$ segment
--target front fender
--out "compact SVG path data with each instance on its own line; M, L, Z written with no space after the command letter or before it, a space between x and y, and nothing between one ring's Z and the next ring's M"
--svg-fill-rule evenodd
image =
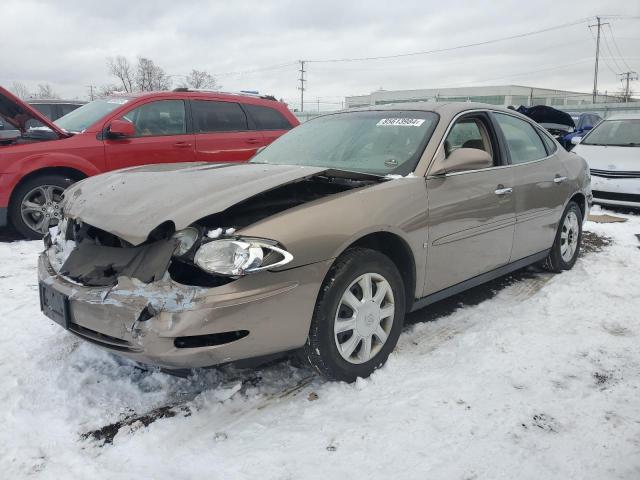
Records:
M387 181L367 187L356 189L346 194L330 196L285 211L267 218L238 231L238 235L243 235L274 239L281 243L295 257L289 267L300 266L336 258L350 245L359 239L371 233L380 232L390 232L401 238L410 248L416 261L416 274L418 278L423 271L422 260L426 261L424 245L427 239L427 200L425 179L421 177L410 177Z

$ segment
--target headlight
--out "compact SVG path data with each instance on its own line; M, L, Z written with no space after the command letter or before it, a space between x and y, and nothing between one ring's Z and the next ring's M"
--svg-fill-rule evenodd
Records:
M268 242L255 239L224 239L210 242L201 246L196 253L194 260L197 266L208 272L232 276L240 276L250 273L254 273L284 265L290 262L294 258L290 253Z
M173 255L181 256L187 253L193 246L197 240L199 236L199 231L195 228L191 227L187 227L174 233L173 238L179 242Z

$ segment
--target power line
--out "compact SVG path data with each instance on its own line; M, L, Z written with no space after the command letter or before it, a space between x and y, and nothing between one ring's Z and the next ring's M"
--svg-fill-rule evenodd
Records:
M625 69L619 65L617 60L614 55L610 47L609 42L607 39L606 30L602 30L602 37L604 45L606 49L609 54L609 58L612 60L617 71L617 72L621 72ZM605 61L606 64L607 57L602 57Z
M467 44L437 49L381 56L346 58L329 59L315 60L308 60L309 63L326 63L349 62L362 61L379 60L431 54L451 51L480 46L516 39L548 32L581 24L587 22L590 18L587 17L579 20L538 30L523 33L505 37Z
M267 66L248 70L240 71L230 71L226 72L214 73L214 76L223 76L242 75L271 70L274 70L290 66L296 65L298 62L289 62L275 65Z
M615 49L617 52L622 62L628 70L632 70L630 66L627 63L625 59L620 50L614 35L611 25L609 25L609 29L611 38L613 42Z

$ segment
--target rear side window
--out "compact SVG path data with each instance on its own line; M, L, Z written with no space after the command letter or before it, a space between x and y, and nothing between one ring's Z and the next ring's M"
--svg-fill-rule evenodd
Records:
M541 159L548 155L542 140L532 125L525 121L510 115L499 113L494 113L496 119L501 129L506 140L512 163L517 164L524 163Z
M63 116L73 111L79 107L79 105L69 104L60 104L61 112L61 116Z
M248 123L246 115L238 103L202 100L192 100L192 112L193 116L195 133L227 132L230 131L244 131L248 130Z
M544 143L547 150L547 153L550 154L555 152L557 148L555 143L548 135L543 132L539 130L538 131L538 132Z
M50 119L53 119L54 115L54 106L50 104L32 104L31 106L38 111Z
M269 107L247 104L243 104L244 107L255 122L257 128L261 130L287 130L292 128L291 124L283 114L277 110Z

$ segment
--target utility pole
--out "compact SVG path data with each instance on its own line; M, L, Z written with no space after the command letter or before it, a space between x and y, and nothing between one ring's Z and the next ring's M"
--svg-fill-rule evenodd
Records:
M597 15L597 24L593 25L589 25L589 28L597 26L596 49L595 60L594 77L593 98L592 102L595 104L597 101L597 91L598 77L599 55L601 28L604 25L608 25L608 23L602 23L601 18Z
M93 85L88 85L87 87L89 88L90 92L90 100L93 101L95 99L94 94L94 90L95 86Z
M317 112L320 112L320 97L317 97Z
M621 80L626 82L624 93L625 103L629 103L630 93L630 81L638 80L638 73L634 71L626 72L619 74Z
M305 84L306 80L304 77L306 72L305 67L305 63L307 62L303 60L299 60L300 66L301 67L299 71L300 73L300 78L298 79L301 85L297 88L300 90L301 100L300 102L301 106L300 111L304 113L304 98Z

